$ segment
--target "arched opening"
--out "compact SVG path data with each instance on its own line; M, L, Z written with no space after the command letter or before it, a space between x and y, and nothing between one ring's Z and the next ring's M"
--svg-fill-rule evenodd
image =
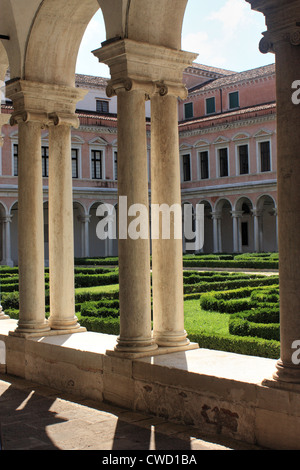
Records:
M278 250L277 229L277 215L276 204L273 198L269 195L262 195L258 200L256 206L259 212L260 218L260 251L265 252L275 252Z
M204 253L213 253L213 230L212 211L212 207L211 203L206 200L204 200L199 202L199 204L203 204L204 206L204 243L202 251Z
M85 243L86 233L85 226L89 221L85 215L85 210L82 204L77 201L73 201L73 216L74 238L74 254L75 258L85 257L89 256L85 248Z
M18 265L18 202L16 201L12 206L10 210L10 214L12 218L11 227L11 257L13 261L14 265Z
M236 211L238 215L239 241L239 252L254 252L254 227L252 213L253 205L251 200L246 197L241 197L237 202L235 206Z
M110 212L108 207L102 202L96 202L92 204L89 210L90 221L89 222L89 257L105 257L110 256L111 250L111 245L112 241L107 235L107 239L100 239L97 235L97 226L99 222L109 215ZM99 206L102 206L101 211L103 215L97 215L97 210ZM108 232L108 226L105 226L103 231Z
M194 208L191 202L184 202L182 205L182 239L183 253L194 253L194 250L189 248L189 243L193 243L194 239L190 239L188 235L195 231L194 214Z
M5 252L5 240L4 223L4 219L6 212L4 205L1 202L0 204L0 260L4 260Z
M233 234L232 217L231 213L232 209L232 205L230 201L226 199L222 199L217 202L215 208L216 212L219 212L221 216L220 221L220 229L218 234L219 240L219 252L226 253L233 253Z

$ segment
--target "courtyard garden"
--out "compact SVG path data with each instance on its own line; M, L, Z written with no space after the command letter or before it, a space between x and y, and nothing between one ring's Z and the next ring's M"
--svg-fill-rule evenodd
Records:
M278 266L278 253L261 253L260 254L222 255L184 255L184 304L185 328L191 341L199 343L200 348L214 349L277 359L280 354L279 331L279 277L277 272ZM117 258L75 259L75 292L76 314L81 325L92 331L115 335L119 334L119 282ZM19 312L18 269L1 266L0 271L1 293L1 303L4 311L12 318L18 319ZM49 271L46 267L45 272L46 302L46 316L49 316Z

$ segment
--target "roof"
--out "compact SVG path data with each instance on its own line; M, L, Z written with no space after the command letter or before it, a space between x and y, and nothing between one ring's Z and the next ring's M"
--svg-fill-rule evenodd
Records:
M194 87L189 90L190 94L196 93L199 91L204 91L216 88L219 88L237 83L244 81L251 80L258 78L261 78L265 76L269 76L275 74L275 64L268 65L245 71L231 74L204 83Z
M100 87L98 86L106 87L109 79L104 77L92 76L90 75L76 74L76 85L81 86L88 85L86 86L91 86Z
M208 66L209 65L199 64L194 62L191 66L187 67L186 71L187 70L192 68L194 69L198 69L198 70L212 73L220 75L231 75L237 73L236 71L229 70L216 67Z

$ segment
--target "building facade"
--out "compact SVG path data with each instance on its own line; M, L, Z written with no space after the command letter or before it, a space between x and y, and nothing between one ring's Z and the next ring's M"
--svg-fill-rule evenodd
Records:
M203 204L205 212L203 253L277 251L277 207L275 66L271 65L240 73L196 64L185 69L184 82L189 91L188 97L178 102L181 188L182 205L190 204L195 214L197 204ZM98 207L102 204L118 207L117 130L117 98L106 96L107 79L83 75L76 75L76 87L84 89L87 93L84 99L78 103L77 112L80 122L79 128L72 131L72 155L74 246L75 257L97 257L118 255L118 243L116 239L99 240L96 233L96 227L99 220ZM0 258L5 265L18 265L18 127L7 124L2 127L3 146L0 150L0 214L1 220ZM44 202L44 244L46 265L48 258L48 178L49 158L48 129L42 132L41 158L42 162ZM151 199L151 113L150 102L146 100L145 111L147 132L149 195ZM2 114L10 114L12 110L11 102L2 98ZM182 251L186 251L184 239Z

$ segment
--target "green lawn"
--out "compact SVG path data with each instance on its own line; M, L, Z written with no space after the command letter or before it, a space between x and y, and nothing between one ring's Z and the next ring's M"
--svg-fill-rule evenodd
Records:
M217 312L208 312L201 309L199 299L194 300L188 300L184 302L184 308L185 328L187 332L191 331L204 332L207 334L213 334L228 335L229 314L221 314Z

